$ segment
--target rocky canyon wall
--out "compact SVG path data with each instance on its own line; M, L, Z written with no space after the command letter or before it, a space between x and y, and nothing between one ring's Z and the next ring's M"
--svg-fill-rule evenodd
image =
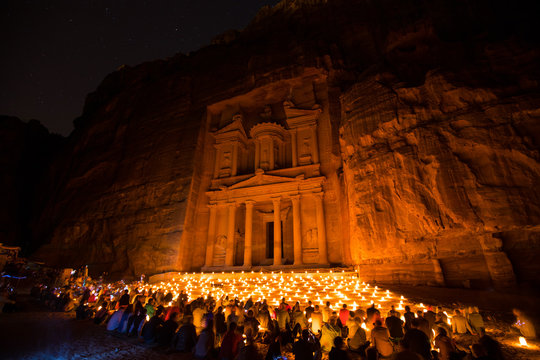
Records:
M400 283L425 283L450 286L511 287L516 282L534 284L538 267L533 259L539 254L540 197L539 130L540 103L538 42L530 36L529 9L508 7L486 1L355 1L284 1L273 8L265 8L245 30L219 36L212 45L191 54L120 69L109 76L87 100L85 110L61 155L56 159L40 190L48 195L45 209L33 215L34 238L46 243L35 256L54 263L75 266L90 264L94 273L105 271L120 275L199 269L206 240L201 234L208 215L202 210L208 179L200 165L209 161L212 105L240 96L250 97L249 103L275 106L294 95L324 105L324 139L322 151L329 165L323 170L335 190L331 197L332 215L342 219L344 243L331 261L358 267L364 279ZM323 82L315 85L305 80L315 76ZM338 225L329 227L333 232L340 231Z

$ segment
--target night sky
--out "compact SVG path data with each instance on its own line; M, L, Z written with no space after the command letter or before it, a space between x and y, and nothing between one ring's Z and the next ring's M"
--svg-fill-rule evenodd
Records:
M276 0L65 0L0 0L0 36L2 49L0 59L0 114L16 116L24 120L38 119L53 132L68 135L73 128L72 120L81 114L86 94L96 89L103 78L123 64L134 65L150 60L169 57L179 52L186 53L211 43L213 37L229 29L240 29L246 26L263 5L276 5Z

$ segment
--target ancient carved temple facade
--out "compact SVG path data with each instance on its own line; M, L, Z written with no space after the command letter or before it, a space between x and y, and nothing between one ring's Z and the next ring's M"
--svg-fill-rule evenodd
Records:
M329 215L328 203L336 198L328 195L329 183L321 171L322 163L320 153L320 134L326 133L320 122L324 111L320 104L315 104L306 109L295 106L290 100L279 103L282 116L278 121L270 106L264 107L261 113L247 120L240 111L221 121L222 126L209 130L208 135L213 143L205 163L210 178L205 193L207 202L204 206L208 212L206 227L203 271L212 271L240 269L302 267L324 267L329 265L328 224L333 228L336 217ZM331 251L336 257L341 258L341 249ZM330 240L338 240L334 234Z

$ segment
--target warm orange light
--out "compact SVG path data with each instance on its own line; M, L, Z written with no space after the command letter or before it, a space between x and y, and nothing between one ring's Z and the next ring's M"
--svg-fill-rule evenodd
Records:
M519 337L519 342L521 346L526 346L524 347L528 346L528 344L525 338L523 337Z

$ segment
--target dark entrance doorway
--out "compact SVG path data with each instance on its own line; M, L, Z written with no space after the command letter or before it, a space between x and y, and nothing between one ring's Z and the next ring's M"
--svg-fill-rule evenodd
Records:
M267 222L266 225L266 258L269 259L273 259L274 257L274 222ZM280 225L281 233L281 249L282 257L284 252L283 247L283 223L281 220L281 227Z

